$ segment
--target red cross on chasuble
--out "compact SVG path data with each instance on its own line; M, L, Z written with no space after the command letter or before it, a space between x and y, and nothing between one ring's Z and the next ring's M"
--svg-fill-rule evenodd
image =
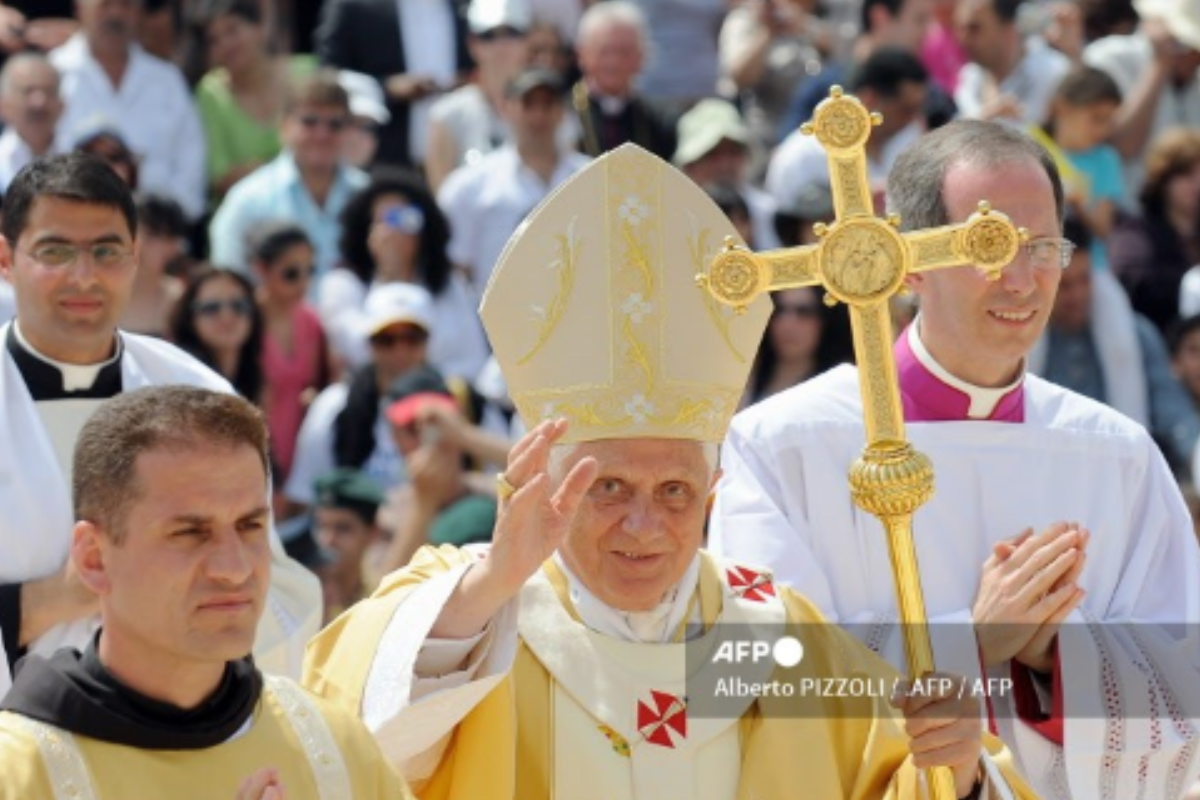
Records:
M726 569L726 575L729 586L735 595L749 601L758 602L766 602L768 596L775 597L775 590L769 573L758 572L744 567L732 567Z
M675 739L683 739L687 737L686 718L686 698L678 697L668 693L651 690L651 699L653 706L639 700L637 704L637 728L646 742L672 749L676 746ZM673 739L671 731L679 735Z

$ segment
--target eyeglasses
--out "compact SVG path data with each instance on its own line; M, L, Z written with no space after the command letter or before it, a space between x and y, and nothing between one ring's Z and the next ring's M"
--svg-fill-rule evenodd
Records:
M410 235L417 235L422 231L425 223L425 216L419 207L410 205L394 206L385 209L383 216L384 224L403 233Z
M384 332L371 337L369 341L373 347L390 348L398 344L403 344L409 347L415 347L425 343L428 337L425 333L414 330L401 332Z
M311 278L315 274L316 270L315 265L300 266L291 265L282 268L279 273L280 277L286 282L291 283L297 283Z
M213 300L194 303L191 308L194 314L201 317L214 317L219 315L223 310L227 310L237 316L246 317L250 315L253 307L250 301L244 298L234 298L226 300Z
M477 40L484 42L523 38L527 35L524 30L510 26L505 26L501 25L473 35Z
M777 317L788 315L794 316L800 319L813 319L819 317L820 313L820 309L816 306L810 305L789 305L781 304L775 306L773 314Z
M1057 237L1039 237L1024 243L1023 248L1029 262L1034 268L1046 271L1058 271L1065 270L1070 264L1076 245L1068 239Z
M300 124L307 129L312 129L322 126L334 133L339 133L347 126L347 119L343 116L332 117L313 114L306 114L298 117Z
M109 268L119 266L127 262L133 250L124 244L112 242L85 244L77 244L65 242L43 242L23 252L44 266L54 268L64 268L76 264L81 252L87 251L93 264L102 268Z

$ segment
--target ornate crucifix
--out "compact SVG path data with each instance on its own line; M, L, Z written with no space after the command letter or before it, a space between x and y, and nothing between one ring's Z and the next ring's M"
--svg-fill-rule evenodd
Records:
M836 221L814 228L821 240L817 245L754 253L728 240L707 273L696 280L720 301L743 310L759 293L820 284L826 291L826 303L844 302L849 306L862 395L867 444L848 474L851 494L856 505L879 519L886 530L910 676L918 677L935 670L918 567L912 536L912 514L933 495L933 469L929 459L906 443L887 300L902 289L908 274L973 263L993 281L1015 256L1027 233L983 201L965 223L903 233L895 214L885 221L875 216L867 174L865 147L873 126L883 122L879 113L869 113L859 100L834 87L801 131L815 136L827 152ZM952 800L956 795L949 769L936 769L931 779L935 800Z

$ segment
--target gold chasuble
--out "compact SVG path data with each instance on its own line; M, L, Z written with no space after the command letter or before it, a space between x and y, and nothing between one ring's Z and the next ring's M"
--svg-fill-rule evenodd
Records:
M925 798L919 771L911 767L902 721L884 697L824 698L820 715L809 707L799 716L785 698L748 699L740 718L691 719L687 716L685 683L689 677L682 644L637 644L594 633L580 623L544 571L526 584L519 597L519 646L512 671L457 725L434 773L427 781L410 781L420 800L784 800L798 797L855 800ZM822 623L821 615L794 591L771 584L769 574L723 564L702 551L698 591L706 636L712 636L716 624L798 625L805 655L793 670L766 669L757 679L796 682L805 677L861 677L890 686L900 675L838 626ZM387 578L374 595L337 620L310 643L304 683L318 693L358 710L376 649L397 608L425 580L469 563L478 556L448 546L422 549L408 567ZM1003 774L1013 794L996 791L991 797L1035 798L1012 767L1009 753L997 739L984 735L996 776Z

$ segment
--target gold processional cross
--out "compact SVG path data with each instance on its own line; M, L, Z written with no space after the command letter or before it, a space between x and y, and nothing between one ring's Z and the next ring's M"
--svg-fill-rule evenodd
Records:
M859 100L835 86L801 130L816 137L827 153L836 219L831 225L815 225L820 244L756 253L736 245L730 237L706 274L696 280L720 301L742 310L762 292L820 284L826 290L826 303L843 302L850 307L855 354L858 362L867 444L848 474L851 494L857 506L881 520L886 530L910 676L915 678L935 670L911 526L912 514L934 494L933 468L929 459L906 442L894 357L888 299L904 288L905 275L972 263L993 281L1016 255L1027 233L983 201L965 223L900 234L898 216L892 215L885 221L875 216L868 180L864 147L881 115L868 112ZM956 796L950 769L938 768L930 775L935 800L953 800Z

